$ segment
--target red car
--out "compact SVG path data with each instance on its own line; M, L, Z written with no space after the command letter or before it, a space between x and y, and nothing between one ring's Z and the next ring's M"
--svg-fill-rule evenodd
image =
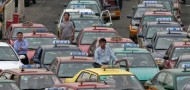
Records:
M67 83L55 85L55 87L50 89L50 88L46 90L59 90L57 89L62 90L116 90L111 86L103 83L91 82L77 82L75 83ZM61 88L63 89L60 89Z
M57 36L51 33L39 33L33 32L35 33L24 33L24 37L28 42L28 49L27 56L28 54L28 58L30 61L32 57L33 57L36 50L40 45L53 45L53 41L58 39Z
M48 31L46 27L44 25L40 24L28 23L29 22L26 23L12 24L7 29L3 37L3 39L7 41L7 43L11 44L12 46L15 39L16 41L16 36L17 32L30 33L34 31L37 32L47 32Z
M87 52L88 50L88 49L92 43L96 38L105 38L109 37L118 36L118 34L115 29L110 27L106 27L100 26L101 27L97 26L95 26L93 27L85 28L80 32L78 37L77 38L76 44L78 45L82 52Z
M190 42L187 42L187 40L183 42L175 42L172 44L171 44L166 53L164 57L165 61L164 59L163 65L164 63L164 68L166 69L173 68L175 64L177 61L176 59L180 56L183 55L190 55Z
M112 49L117 48L123 48L123 45L127 43L134 43L131 39L127 38L115 37L108 37L110 38L105 38L107 42L106 44L110 46ZM100 38L99 38L95 40L90 46L88 50L88 55L90 56L94 56L95 49L99 46L99 42L98 42Z

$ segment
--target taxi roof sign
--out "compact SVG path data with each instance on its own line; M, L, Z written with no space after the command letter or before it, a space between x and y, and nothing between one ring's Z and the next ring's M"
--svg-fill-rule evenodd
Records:
M23 69L30 69L39 68L41 66L38 64L34 64L36 65L22 65L18 68Z
M189 68L190 68L190 64L182 64L182 68L184 68L184 72L186 72L188 67Z
M139 45L137 44L130 43L126 43L125 45L124 43L124 48L139 48Z
M80 14L85 15L95 15L95 13L93 12L80 12Z
M88 53L82 52L71 52L70 55L73 56L88 56Z
M78 8L76 9L81 8L83 8L81 9L85 8L85 5L72 5L72 8Z
M70 41L68 40L55 40L54 39L53 44L55 44L56 47L57 45L58 44L70 44Z
M93 24L93 27L110 27L110 25L106 24Z
M181 31L183 29L181 28L174 28L171 27L167 28L167 30L172 31Z
M122 39L122 37L118 36L114 37L112 37L111 40L117 41L121 41Z
M65 90L65 88L47 88L44 90Z
M158 2L156 1L143 1L144 4L158 4Z
M164 22L168 21L172 21L172 19L170 18L157 18L156 21L166 21Z

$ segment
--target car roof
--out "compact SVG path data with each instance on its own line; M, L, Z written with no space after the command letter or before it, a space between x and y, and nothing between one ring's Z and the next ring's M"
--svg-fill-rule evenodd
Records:
M25 38L26 37L55 37L57 36L51 33L40 33L36 32L35 34L33 33L25 33L23 34Z
M0 42L0 47L10 47L10 45L8 43L4 42Z
M84 27L83 32L89 32L87 31L96 32L117 32L113 29L115 28L107 27L95 27L97 28L93 27L87 27L89 28L85 28Z
M66 12L77 12L82 11L93 12L93 10L85 8L74 8L72 9L71 8L63 10Z
M153 22L155 21L151 22L147 22L147 25L152 26L170 26L168 25L175 26L179 26L181 25L177 22L172 21L170 22L162 22L164 21L158 22Z
M183 75L190 75L190 74L189 70L187 68L188 71L185 72L184 69L165 69L162 71L166 71L171 73L176 76Z
M69 48L74 49L80 49L75 45L68 44L64 44L56 47L55 45L41 45L40 47L43 49L47 50L51 50L64 49L71 49Z
M123 48L114 48L116 49L112 49L116 52L114 53L119 53L117 54L122 53L150 53L147 49L141 48L126 48L126 50Z
M111 86L106 84L94 82L83 82L81 85L81 82L77 82L73 83L68 83L60 84L59 87L62 86L66 86L78 88L111 88ZM97 87L94 87L95 86Z
M66 62L95 62L95 60L91 57L87 57L81 56L83 57L78 56L74 56L74 58L71 56L67 56L69 57L56 57L57 60L59 60L57 61L61 63Z
M11 80L4 79L0 79L0 83L15 83L15 81Z
M7 72L12 73L10 72L20 75L53 75L54 73L50 71L47 71L47 69L24 69L23 73L21 70L23 69L7 69L9 70L5 70L2 72Z
M105 70L101 68L88 68L90 69L86 69L83 71L88 71L93 72L99 75L134 75L132 73L125 70L119 68L113 69L114 68L110 69L107 69Z
M152 15L159 16L157 15L164 16L162 15L168 16L172 16L174 15L170 12L145 12L144 14L145 16L149 15L147 16L151 15L152 17Z
M160 7L161 8L165 6L162 4L147 4L141 3L143 4L140 4L136 7L139 8L156 8L154 7L159 8Z
M27 27L29 26L23 26L23 23L19 23L17 24L11 24L12 27ZM29 27L45 27L43 24L32 23L34 24L33 25Z

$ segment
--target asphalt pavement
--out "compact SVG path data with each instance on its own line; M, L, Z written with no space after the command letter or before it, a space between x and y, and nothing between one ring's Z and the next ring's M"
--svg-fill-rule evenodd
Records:
M64 3L66 3L70 1L68 0L37 0L37 4L34 4L29 7L26 7L25 11L26 15L26 20L31 21L35 23L40 23L45 25L48 29L50 31L55 33L56 29L56 24L54 23L57 19L58 21L59 16L62 12L64 8ZM130 19L126 19L127 15L132 15L132 7L137 5L138 0L123 0L123 5L122 14L120 20L113 21L115 29L117 30L120 36L125 37L129 37L129 28L128 28L130 21ZM187 0L187 4L182 4L182 19L185 26L186 27L190 25L190 1L188 0Z

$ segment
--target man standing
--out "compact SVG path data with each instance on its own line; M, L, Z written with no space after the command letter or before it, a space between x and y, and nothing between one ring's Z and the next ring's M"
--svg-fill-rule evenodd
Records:
M117 61L116 57L110 47L106 45L106 40L103 38L102 37L99 41L99 46L95 51L95 56L94 54L96 63L93 64L95 68L98 68L102 66L100 65L109 65L111 60L116 60Z
M28 58L27 55L28 45L28 41L24 39L23 38L23 33L22 32L18 32L17 35L17 40L14 41L14 48L18 55L24 55L25 57L26 58L20 61L24 64L29 64Z
M62 23L61 24L60 29L60 33L59 38L63 40L70 40L72 43L72 41L74 38L75 32L75 28L73 27L75 27L73 22L71 21L70 20L70 14L66 12L64 14L64 19Z

